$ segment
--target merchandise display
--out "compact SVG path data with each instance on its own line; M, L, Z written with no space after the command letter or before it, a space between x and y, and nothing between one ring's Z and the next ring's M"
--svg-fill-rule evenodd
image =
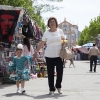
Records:
M38 43L41 39L42 35L42 31L41 30L35 20L34 22L25 11L23 8L17 7L19 8L15 7L14 10L12 6L7 7L9 6L4 6L0 5L0 16L3 16L1 17L0 17L0 21L2 21L0 24L1 25L3 26L1 27L0 28L0 77L2 80L3 85L5 83L15 83L9 80L9 75L10 75L8 70L9 68L9 62L12 61L14 56L16 55L15 52L17 44L22 43L23 45L23 39L24 37L28 37L29 38L32 45L34 49L36 48ZM3 22L3 19L4 18L9 21L11 20L12 24L11 22L8 28L7 26L8 29L3 30L3 28L7 23L8 22ZM10 32L10 36L8 35ZM2 15L6 14L5 15L5 16ZM14 16L15 16L17 17L12 17ZM12 21L11 19L12 18Z

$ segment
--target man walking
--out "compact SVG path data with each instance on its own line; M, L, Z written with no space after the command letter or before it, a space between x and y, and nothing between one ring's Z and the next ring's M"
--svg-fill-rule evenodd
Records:
M96 72L97 59L99 54L100 54L99 49L95 47L96 45L97 44L93 44L93 47L89 49L90 62L90 70L88 71L92 72L92 67L94 61L94 72Z

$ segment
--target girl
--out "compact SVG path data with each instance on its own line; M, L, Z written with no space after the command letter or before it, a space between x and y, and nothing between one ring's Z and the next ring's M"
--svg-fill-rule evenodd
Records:
M29 56L33 56L34 52L33 46L31 45L30 41L26 36L23 40L23 55L28 57ZM33 63L34 62L30 60L30 66L28 66L29 68L30 73L31 72Z
M23 47L23 45L22 44L18 44L16 51L16 55L13 59L13 63L10 64L9 66L10 66L9 70L13 72L12 73L9 78L14 81L16 81L17 91L18 92L20 92L19 85L21 81L21 93L23 94L25 91L24 87L25 85L25 81L30 79L29 72L29 70L25 68L25 63L29 61L29 59L32 59L31 55L29 58L29 56L27 57L22 55Z
M23 51L23 55L28 56L32 56L34 54L34 50L33 47L30 42L28 38L26 36L23 40L23 49L24 47Z

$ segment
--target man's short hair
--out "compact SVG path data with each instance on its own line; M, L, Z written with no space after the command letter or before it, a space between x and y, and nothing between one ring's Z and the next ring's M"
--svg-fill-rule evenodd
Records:
M96 46L95 42L94 44L93 42L93 46Z

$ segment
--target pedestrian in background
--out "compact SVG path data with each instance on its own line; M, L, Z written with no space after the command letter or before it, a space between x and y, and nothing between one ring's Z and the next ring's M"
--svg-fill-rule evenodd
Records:
M69 68L72 64L75 69L75 67L73 57L72 59L68 59L70 60L70 63Z
M49 28L50 29L46 31L43 35L41 43L39 44L34 55L34 60L37 56L37 54L39 51L44 45L46 43L47 46L45 52L46 63L47 65L48 77L49 91L50 91L49 93L50 95L54 95L54 91L57 89L59 94L62 94L61 89L62 86L61 86L63 74L63 62L59 55L60 55L60 53L62 46L61 40L66 38L65 37L65 36L62 30L58 28L58 23L56 18L54 17L50 17L48 20L47 24ZM56 64L57 77L56 79L56 83L54 86L54 68Z
M77 60L77 51L74 51L74 59Z
M98 48L94 46L96 46L96 44L93 44L93 47L89 49L89 53L90 61L90 70L88 71L92 72L92 71L93 61L94 63L94 72L96 72L97 60L98 56L100 53Z
M75 69L74 60L74 54L75 52L73 48L71 49L73 56L73 58L69 59L70 61L70 63L69 68L72 64Z
M64 63L63 68L67 68L66 67L67 60L64 60Z

